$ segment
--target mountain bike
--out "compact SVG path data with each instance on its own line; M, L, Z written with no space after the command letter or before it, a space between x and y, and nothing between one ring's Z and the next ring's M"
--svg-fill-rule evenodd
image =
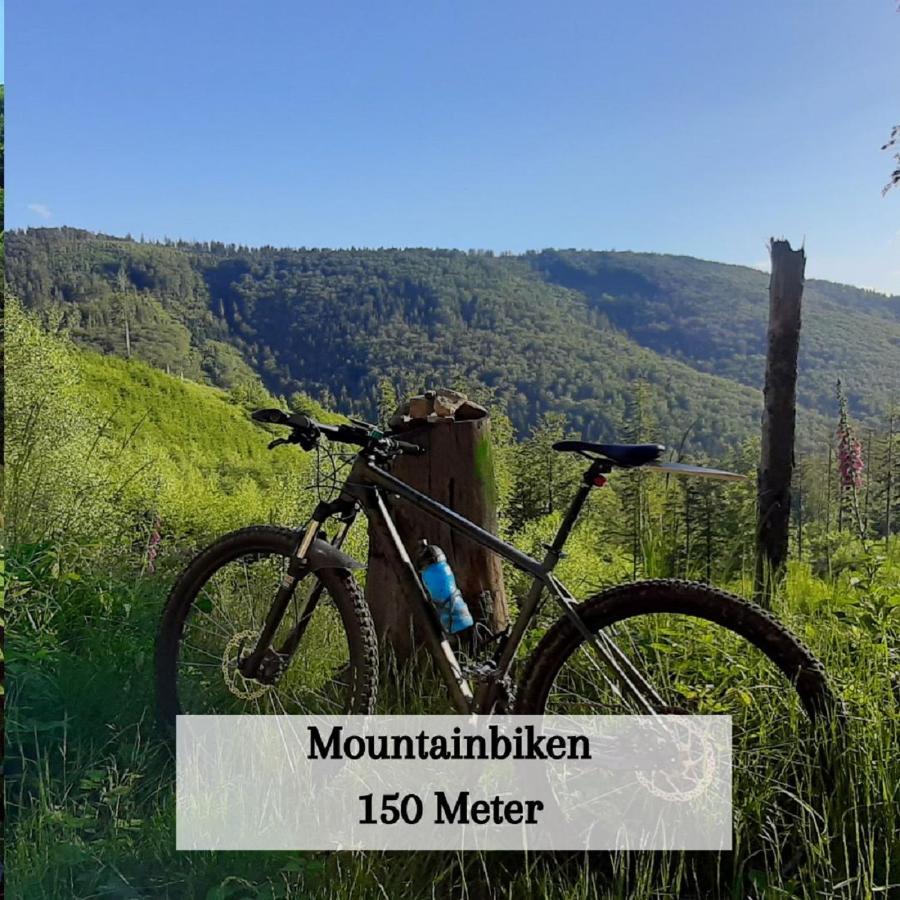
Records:
M753 735L757 747L792 740L781 725L826 717L835 705L822 665L796 637L761 607L710 585L678 580L647 580L610 587L579 603L554 573L568 539L592 491L603 485L615 470L653 469L670 474L739 479L733 473L663 461L661 444L618 445L568 440L554 444L555 451L583 456L586 466L574 497L542 559L536 559L391 475L391 464L398 456L423 454L424 448L361 422L329 426L302 415L267 408L251 414L256 422L290 428L289 437L272 440L269 448L290 443L308 451L335 443L353 447L352 467L333 499L320 498L308 524L299 530L268 526L248 527L226 535L199 554L178 578L167 601L156 644L157 701L162 719L172 723L177 713L364 714L375 710L379 660L376 629L354 571L363 567L341 548L353 523L361 512L388 537L395 565L420 633L446 688L452 708L459 713L576 714L733 714L735 735ZM447 633L392 518L392 510L406 502L495 553L531 580L512 625L487 639L483 658L465 661ZM549 602L561 611L524 660L518 659L531 625L544 622Z

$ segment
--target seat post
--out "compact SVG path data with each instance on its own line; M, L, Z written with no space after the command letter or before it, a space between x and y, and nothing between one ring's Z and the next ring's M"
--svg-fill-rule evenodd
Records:
M547 548L547 555L544 560L544 566L547 571L551 571L562 556L564 546L586 502L592 488L599 486L598 479L611 470L611 464L606 460L593 458L591 464L582 477L582 482L571 503L552 542Z

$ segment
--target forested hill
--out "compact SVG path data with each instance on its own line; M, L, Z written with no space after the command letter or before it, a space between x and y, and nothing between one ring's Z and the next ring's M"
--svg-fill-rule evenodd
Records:
M546 251L525 256L545 280L582 292L592 306L641 345L662 354L689 362L691 366L755 387L762 385L766 347L768 275L750 268L679 256L617 252ZM804 290L799 395L801 404L831 416L835 406L835 378L843 377L851 393L851 404L861 413L877 414L888 408L900 387L900 298L822 280L808 280Z
M7 276L10 290L56 327L67 327L78 342L105 352L134 355L177 374L231 388L258 373L270 390L287 395L300 389L325 403L371 415L378 402L380 379L385 375L404 391L439 382L488 389L504 401L515 426L523 430L547 410L563 413L577 432L605 438L650 428L665 441L676 444L687 430L687 444L714 454L757 430L767 311L767 276L755 270L672 256L625 253L550 251L509 256L442 250L294 250L210 244L153 244L63 228L11 233L7 237ZM843 376L858 415L879 415L900 387L900 299L814 280L806 287L800 385L802 430L822 434L834 410L833 381ZM656 423L640 427L634 408L641 394L641 416Z

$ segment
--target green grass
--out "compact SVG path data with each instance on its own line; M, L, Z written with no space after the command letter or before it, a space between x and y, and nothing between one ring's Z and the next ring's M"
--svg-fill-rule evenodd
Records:
M767 761L759 790L736 798L736 852L713 861L710 854L649 854L579 860L509 854L279 854L177 853L174 849L173 761L153 720L151 650L155 624L172 573L138 577L117 570L70 583L49 580L38 558L25 567L36 576L29 582L20 559L11 559L14 604L41 606L52 596L55 610L43 630L29 630L21 615L7 646L12 676L9 697L7 796L10 833L7 861L11 896L22 897L465 897L770 896L889 897L899 882L900 724L894 657L900 634L897 600L875 609L858 586L821 582L800 566L793 570L777 612L819 653L851 711L836 786L827 792L818 773L803 775L791 828L794 848L802 841L809 849L796 874L781 874L783 834L772 834L771 785L789 783L790 761L776 756ZM441 694L410 671L384 675L380 711L435 712ZM892 590L900 564L896 551L868 593Z

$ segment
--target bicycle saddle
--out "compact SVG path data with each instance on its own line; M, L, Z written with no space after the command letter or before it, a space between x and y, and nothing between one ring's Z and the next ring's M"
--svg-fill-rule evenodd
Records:
M582 452L598 454L618 466L625 468L638 467L658 459L665 450L665 446L660 444L640 444L634 445L604 444L574 440L565 440L553 444L553 449L562 452Z

